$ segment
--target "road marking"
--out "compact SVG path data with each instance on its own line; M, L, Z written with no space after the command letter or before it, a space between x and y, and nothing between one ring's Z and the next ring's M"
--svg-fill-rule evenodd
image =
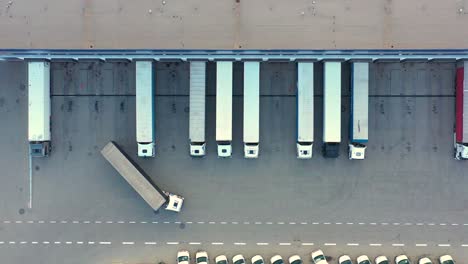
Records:
M370 223L370 225L377 225L377 223Z
M20 244L27 244L29 242L25 241L21 241Z
M189 221L191 222L186 222L186 224L192 224L194 222Z
M454 223L450 224L453 226L458 226L460 224Z
M325 246L336 246L336 243L324 243Z
M120 224L124 224L126 222L122 221L119 221L116 223Z
M135 221L130 221L127 223L131 224L135 224L137 222Z
M84 224L90 224L92 222L90 221L83 221Z
M388 225L388 223L381 223L381 225Z
M72 244L74 242L68 241L66 241L65 244Z
M32 241L31 244L38 244L38 242L36 241Z
M181 224L181 222L179 221L177 221L173 223L177 224ZM145 221L145 223L146 223L146 222Z
M261 222L255 222L255 225L261 225L263 223Z
M372 243L368 245L373 246L375 247L376 246L380 247L378 246L382 246L382 244L378 243Z
M224 243L222 242L213 242L210 244L215 245L224 245Z
M16 244L16 242L14 241L9 241L9 244Z
M246 245L246 243L242 242L235 242L234 245Z
M416 247L427 247L427 244L416 244Z
M410 226L413 224L411 223L406 223L403 225Z
M106 221L107 224L112 224L114 222L112 221Z
M429 226L434 226L436 224L434 223L428 223Z
M96 243L93 241L88 241L88 244L92 245Z
M12 222L10 221L7 220L3 221L3 223L8 224Z
M307 225L307 222L301 222L302 225Z
M99 244L104 245L109 245L112 243L108 241L100 241Z
M72 221L73 224L78 224L80 222L78 221Z
M416 225L420 226L424 225L424 223L417 223Z
M216 224L216 222L209 222L209 224Z
M290 225L295 225L297 223L293 222L289 222Z
M197 224L204 224L206 222L197 222Z
M23 222L24 221L18 220L14 222L18 224L19 224Z
M315 243L305 242L304 243L300 243L304 246L313 246L314 244Z
M269 243L263 242L258 242L260 243L255 243L260 246L264 246L269 245Z
M280 246L289 246L292 244L290 243L279 243Z
M347 246L359 246L359 244L357 243L347 243Z
M81 245L85 243L82 241L77 241L76 244L80 244Z
M332 223L326 222L322 224L326 225L330 225Z
M462 225L467 226L468 226L468 223L466 223Z
M349 225L353 225L355 223L349 222L345 224Z
M452 245L448 244L438 244L439 247L449 247Z
M27 221L27 223L34 223L34 221L30 220L31 221Z
M468 244L462 244L461 247L468 247Z
M49 221L49 223L54 224L57 222L55 221L51 220L53 221ZM29 221L28 220L28 222L29 222ZM32 221L31 220L31 222L32 222Z
M43 241L43 244L50 244L50 242L48 241Z
M136 242L125 241L121 243L124 245L134 245L135 243Z
M62 224L65 224L69 222L62 220L64 221L61 221Z
M311 224L315 225L319 225L319 223L318 222L314 222Z
M441 223L438 225L443 226L447 225L445 224L447 223Z
M251 223L249 222L245 222L242 224L246 224L247 225Z
M393 223L393 225L397 226L401 224L399 223Z
M189 242L190 245L199 245L202 243L200 242Z
M61 242L59 241L55 241L54 244L61 244Z
M177 245L180 243L178 242L166 242L167 245Z
M233 224L237 225L239 223L237 222L231 222L231 224Z
M227 224L227 222L221 222L222 226L223 225Z
M397 247L403 247L406 245L404 244L392 244L392 246Z
M278 225L283 225L285 223L283 222L277 222Z
M0 241L0 244L4 244L5 242L4 241Z
M154 242L144 242L145 245L155 245L158 243Z
M166 224L170 224L170 222L169 221L165 221L162 223Z
M357 224L361 225L365 225L365 223L361 223L363 222Z

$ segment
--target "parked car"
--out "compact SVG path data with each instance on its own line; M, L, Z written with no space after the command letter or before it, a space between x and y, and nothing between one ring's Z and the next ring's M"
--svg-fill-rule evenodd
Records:
M183 251L179 251L177 254L177 263L180 264L189 264L190 262L190 255L188 251L184 250Z
M340 264L352 264L351 258L347 255L343 255L339 257L338 262Z
M358 257L357 260L357 264L371 264L371 262L368 256L366 255L362 255Z
M425 257L421 258L420 258L418 262L418 264L432 264L432 262L429 258Z
M411 264L411 263L409 259L406 255L400 255L395 258L395 263L398 264Z
M271 256L270 263L273 264L284 264L284 262L281 256L280 255L276 255L272 257Z
M378 256L377 258L376 256L375 263L376 264L389 264L388 258L385 256Z
M229 264L227 257L224 255L220 255L215 258L215 263L218 264Z
M450 255L444 255L440 257L439 260L440 264L455 264L455 263L453 259Z
M239 254L237 255L236 255L232 258L233 264L244 264L246 263L245 261L245 257L244 259L243 255Z
M208 264L209 262L208 255L206 251L201 251L196 253L196 264Z
M303 263L301 257L298 255L294 255L290 257L289 258L289 264L301 264Z
M311 253L311 255L312 259L315 264L328 264L328 263L324 254L321 250L318 250Z
M255 256L251 258L251 263L254 264L263 264L265 263L263 258L261 258L263 257L259 255L255 255Z

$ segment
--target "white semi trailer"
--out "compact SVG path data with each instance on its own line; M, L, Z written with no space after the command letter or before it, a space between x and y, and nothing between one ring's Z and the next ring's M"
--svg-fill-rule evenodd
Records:
M153 65L152 61L136 61L136 137L138 148L138 157L155 157L155 137L154 132L155 128L154 119L154 78Z
M206 85L206 62L198 61L190 62L190 84L189 107L190 110L189 115L189 126L190 148L190 155L196 157L201 157L205 156L205 117Z
M456 121L455 126L454 141L455 159L460 160L468 160L468 69L468 62L464 61L464 66L457 69L456 76Z
M368 97L369 85L369 62L354 62L351 66L351 101L350 120L349 143L348 145L349 149L349 159L361 160L365 159L366 145L368 141L368 107L369 101Z
M324 62L324 104L323 144L324 142L323 151L324 156L330 158L335 158L339 156L339 148L341 140L341 62L329 61Z
M260 62L244 62L244 93L243 118L244 122L243 127L244 151L244 158L258 158L259 152L259 119L260 113L259 102L260 96L259 92L260 84Z
M144 200L154 211L158 211L163 205L166 210L177 212L180 212L184 201L184 198L178 195L167 192L160 189L142 169L127 156L115 142L110 142L100 151L103 156Z
M233 77L232 79L233 71L233 63L230 61L218 61L216 64L216 136L218 157L231 157L232 152L232 148L231 144L232 140L232 93Z
M33 157L44 157L49 155L51 148L51 109L50 86L50 63L46 61L32 61L28 63L28 136L30 151L30 155Z
M296 144L297 148L297 158L302 159L310 159L312 156L312 151L314 139L314 63L310 62L298 62L297 67L297 140Z

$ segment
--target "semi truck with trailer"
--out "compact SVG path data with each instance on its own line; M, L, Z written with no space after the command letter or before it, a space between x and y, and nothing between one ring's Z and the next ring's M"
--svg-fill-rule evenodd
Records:
M30 155L33 157L44 157L48 156L51 150L51 108L50 85L50 63L46 61L32 61L28 63L28 136Z
M312 151L314 139L314 62L298 62L297 67L297 140L296 144L297 148L297 158L302 159L310 159L312 156Z
M348 145L349 149L349 159L357 160L361 160L365 159L366 145L368 141L368 106L369 76L369 62L353 62L351 65L351 99L350 120L349 143Z
M233 67L233 63L230 61L218 61L216 64L216 136L218 157L226 158L232 156L232 103Z
M260 62L244 62L244 93L243 116L244 123L243 126L244 152L244 158L258 158L259 152L259 118L260 110L259 106L260 102L260 96L259 92L260 84Z
M456 72L456 119L455 126L454 141L455 159L460 160L468 160L468 69L468 62L466 60L463 64L463 67L458 68Z
M100 151L103 156L144 200L154 211L158 211L162 207L169 211L180 212L184 201L184 198L178 195L167 192L160 189L144 171L135 163L128 156L116 143L111 141Z
M205 122L206 80L206 62L202 61L192 61L190 64L190 75L189 114L189 126L190 148L190 155L196 157L201 157L205 156Z
M341 141L341 62L333 61L326 61L324 64L324 84L323 88L324 98L323 105L324 103L323 124L323 153L326 158L335 158L339 156L339 148Z
M137 152L139 157L155 157L155 135L154 131L155 127L154 120L154 78L153 65L152 61L136 61L135 65L136 77L136 136L138 152Z

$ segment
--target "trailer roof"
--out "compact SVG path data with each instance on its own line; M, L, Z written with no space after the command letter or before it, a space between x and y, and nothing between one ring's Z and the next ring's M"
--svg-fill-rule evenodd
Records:
M28 65L28 137L29 141L50 141L50 120L51 110L50 87L50 64L47 62L29 62Z
M137 142L144 143L154 142L154 125L153 121L154 111L154 103L153 70L152 61L137 61L135 66L136 68L136 132Z

